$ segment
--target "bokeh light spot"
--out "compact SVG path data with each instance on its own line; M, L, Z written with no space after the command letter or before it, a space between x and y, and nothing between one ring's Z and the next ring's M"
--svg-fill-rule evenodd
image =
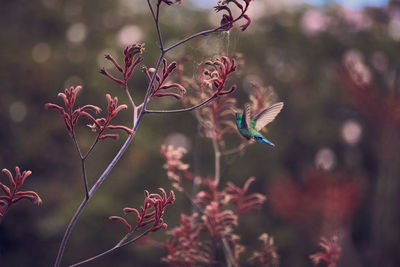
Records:
M361 125L356 121L352 120L348 120L343 124L342 129L342 137L346 143L350 144L351 145L357 144L360 140L362 135L362 130Z
M175 148L183 147L186 151L190 151L191 147L190 141L188 137L185 135L181 133L172 133L168 135L165 140L165 144L166 146L171 145Z
M124 25L126 26L122 27L118 34L117 39L119 44L124 47L141 41L143 37L143 33L141 29L138 26L134 25Z
M25 104L24 103L19 101L16 101L12 103L9 108L9 112L10 118L12 121L17 123L23 121L25 118L27 113L27 109Z
M75 23L70 26L67 31L67 40L73 43L80 43L84 41L86 39L87 35L87 28L85 24L81 23Z
M46 43L39 43L35 45L32 50L32 57L35 62L39 63L43 63L47 61L50 58L51 54L51 47Z
M336 158L335 154L331 149L327 148L321 148L317 153L315 159L315 164L317 168L321 168L324 170L332 170L336 162Z

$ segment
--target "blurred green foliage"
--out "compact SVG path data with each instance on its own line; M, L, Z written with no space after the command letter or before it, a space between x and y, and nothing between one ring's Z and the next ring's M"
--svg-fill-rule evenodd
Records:
M251 80L274 87L277 100L285 102L285 107L268 132L267 137L278 146L272 149L261 144L253 145L243 154L223 159L222 185L229 180L240 186L250 175L258 178L250 190L268 194L281 179L289 179L299 193L315 192L307 189L307 171L322 165L331 180L338 173L344 173L341 182L356 182L358 197L350 205L356 205L352 213L338 223L344 234L341 266L399 266L400 214L399 153L400 146L399 125L400 9L393 0L387 7L351 11L334 4L319 8L303 5L279 6L274 2L253 1L257 7L250 15L254 21L246 32L240 34L237 29L200 38L167 56L175 60L188 53L193 58L187 65L188 71L194 71L201 60L213 58L221 53L242 53L244 61L232 83L239 84L235 94L240 106L248 101ZM79 158L58 114L43 110L46 102L62 103L56 94L71 85L83 84L83 88L76 105L94 104L106 109L105 93L119 97L120 103L127 103L123 90L99 74L99 69L107 64L103 54L110 53L121 61L124 42L137 40L146 44L144 65L153 67L158 56L158 45L153 23L144 1L84 0L2 0L0 12L0 89L0 168L13 169L16 165L34 172L24 186L39 193L45 203L38 207L24 201L12 207L0 227L0 266L48 266L52 264L66 226L83 196ZM174 133L184 133L192 143L186 161L202 175L213 172L212 144L198 135L196 122L192 114L150 115L144 119L132 145L86 208L72 234L63 262L72 263L94 255L113 246L124 233L122 227L106 219L111 215L121 215L124 206L138 207L142 204L144 188L153 192L159 187L170 188L159 151L167 136ZM324 217L310 211L306 216L310 223L283 216L279 198L267 203L262 210L241 218L238 232L249 253L259 246L258 236L265 231L274 237L282 266L311 266L309 255L317 251L319 237L327 233L324 228ZM189 3L175 6L165 6L161 18L161 29L167 43L172 43L192 33L212 27L211 10L196 9ZM134 244L94 262L91 266L161 266L160 259L164 254L160 243L167 237L163 231L150 236L158 241L153 244ZM88 162L88 180L92 184L117 152L126 137L122 133L119 141L106 141L98 146ZM176 204L167 210L166 221L171 229L179 223L179 213L191 213L191 208L182 195L178 194ZM354 87L345 61L349 58L358 62L369 87ZM137 99L142 98L146 87L145 77L138 69L129 85ZM344 127L349 120L356 129L349 133L354 138L354 131L361 130L359 139L347 141L343 138ZM83 122L78 134L82 146L89 142L91 135ZM130 110L121 112L120 122L129 126L131 115ZM364 100L372 89L375 93L373 101ZM176 105L172 102L158 104L167 108ZM228 140L234 144L240 143L239 136ZM292 196L283 194L286 199Z

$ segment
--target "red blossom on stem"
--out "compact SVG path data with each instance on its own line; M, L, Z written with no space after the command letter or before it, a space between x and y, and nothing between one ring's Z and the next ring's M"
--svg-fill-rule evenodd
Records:
M260 264L260 266L277 267L279 264L279 258L274 245L274 240L273 238L268 236L268 234L264 233L260 235L259 240L262 241L262 245L260 250L259 251L255 251L252 256L249 260L251 261L255 261L257 260Z
M160 153L165 158L166 162L163 167L167 170L168 177L172 182L172 186L176 189L182 192L183 190L182 182L182 178L190 180L193 179L193 175L189 170L189 165L182 162L182 157L187 152L184 148L180 147L176 148L170 145L166 146L167 145L162 145Z
M235 71L237 66L235 60L235 59L224 56L213 61L207 61L203 64L211 68L204 71L204 75L208 78L203 79L205 83L214 85L217 90L216 95L222 95L229 94L235 90L237 86L233 85L229 90L224 90L228 77L231 73Z
M250 93L249 98L251 102L251 113L253 114L257 114L263 110L265 109L265 107L271 106L271 99L274 98L274 93L272 87L269 87L265 88L256 82L252 81L251 84L255 92L251 94Z
M166 233L172 237L164 242L164 248L169 255L161 260L168 263L171 266L175 267L182 266L195 266L195 264L210 264L212 261L209 248L203 244L200 239L200 233L205 229L202 223L197 222L198 213L195 213L190 216L181 213L181 223L179 227L176 227Z
M207 190L203 190L197 193L195 201L196 205L204 209L206 206L210 205L212 201L216 201L222 205L223 203L224 205L226 195L225 195L217 190L217 183L214 178L209 177L208 178L204 178L202 181L202 185L206 187Z
M139 64L143 61L143 57L139 55L144 51L144 44L133 44L125 48L123 52L124 56L124 67L120 66L116 60L109 54L105 55L106 59L112 62L115 67L122 75L122 80L117 78L104 69L104 68L100 70L100 73L104 75L113 81L121 85L126 86L128 81L136 67Z
M8 177L11 188L0 182L0 190L5 194L0 196L0 219L4 216L11 205L23 199L27 199L31 201L36 204L41 204L42 200L36 192L32 191L19 191L21 186L22 186L28 176L29 176L33 173L29 170L21 172L18 166L15 169L15 178L12 174L8 169L5 168L1 171Z
M246 195L246 194L251 183L256 179L252 177L247 180L242 188L237 187L232 183L228 181L227 186L224 191L229 197L233 203L235 207L235 209L239 216L246 214L249 211L253 209L260 209L266 200L266 198L264 195L257 193Z
M130 208L128 207L123 209L125 214L134 213L136 216L137 222L135 227L133 227L128 223L126 219L118 216L114 216L108 217L112 220L117 220L121 222L125 225L128 230L128 233L132 233L141 228L148 225L153 224L150 228L145 231L148 232L154 232L160 229L166 229L167 225L163 219L163 215L166 207L172 204L175 200L175 195L173 191L170 191L169 197L163 188L159 188L161 194L154 193L150 194L146 189L145 192L145 197L143 206L140 209L140 211L134 208Z
M172 63L168 64L166 59L163 59L162 63L163 63L161 74L157 73L155 79L154 83L152 85L152 90L150 96L150 98L154 96L157 97L171 96L180 99L185 92L186 94L186 90L184 86L178 83L166 83L167 78L173 73L177 66L177 64L174 60ZM145 74L149 82L151 82L152 73L156 70L152 68L149 69L143 65L142 70ZM177 89L179 92L165 91L173 88Z
M223 238L230 235L234 227L238 225L237 219L238 220L237 216L230 210L221 210L221 207L219 203L213 200L205 209L202 218L204 225L210 236L214 241L219 241Z
M320 263L325 263L327 267L336 267L338 261L340 257L341 247L339 243L339 238L335 234L332 238L328 239L324 237L322 237L320 242L319 245L324 251L320 252L310 255L310 258L315 265L319 264Z
M92 111L98 113L102 110L98 107L93 105L86 105L81 108L73 109L75 102L77 93L82 89L82 86L78 86L74 87L72 85L69 89L67 88L65 89L65 93L59 93L58 96L64 99L65 109L56 104L50 103L45 104L45 108L49 110L53 109L59 112L63 116L64 122L68 131L72 135L74 135L74 128L77 123L79 118L83 116L95 123L95 119L92 115L87 112Z
M226 11L226 14L223 14L220 24L220 26L222 26L221 30L226 31L230 30L233 26L234 22L243 18L247 21L243 24L240 27L242 31L246 30L249 25L250 25L251 21L250 17L246 14L247 11L250 4L251 0L243 0L244 4L244 5L240 4L237 0L223 0L219 1L217 6L213 8L218 12L222 11ZM229 6L228 5L229 3L233 3L241 12L236 18L234 17L232 12Z
M112 98L109 94L106 94L107 101L108 105L107 109L108 113L107 118L100 118L95 120L93 125L89 127L93 129L97 129L98 131L98 138L101 140L108 139L106 138L114 139L118 138L118 134L103 134L104 131L108 129L111 130L122 130L129 134L133 134L133 130L125 126L121 125L110 125L111 120L123 109L127 109L127 105L123 104L124 105L118 105L118 98L116 97Z

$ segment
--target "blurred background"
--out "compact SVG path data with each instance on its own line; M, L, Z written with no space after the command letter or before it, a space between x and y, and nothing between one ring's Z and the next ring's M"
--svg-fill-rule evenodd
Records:
M263 231L274 237L281 266L312 266L309 255L317 251L319 237L337 234L342 237L342 253L339 266L400 266L400 93L400 3L396 1L312 1L308 3L296 1L256 0L249 11L252 23L246 32L237 29L200 38L168 54L168 60L176 60L185 55L192 55L186 69L193 72L202 60L211 59L223 53L230 55L241 53L243 60L236 76L230 82L239 85L233 96L237 99L239 109L248 99L252 81L275 88L276 100L285 102L285 107L274 123L269 126L268 138L277 145L272 149L261 144L253 145L242 154L223 159L222 184L229 180L240 186L251 176L257 177L250 191L264 193L268 199L263 209L240 218L238 232L249 253L260 246L258 237ZM43 108L47 102L62 104L57 94L72 85L83 85L76 106L91 104L106 108L105 93L119 97L120 103L128 103L122 90L99 73L100 67L111 68L103 57L108 52L121 61L123 47L136 42L145 43L144 65L153 67L159 54L156 34L145 0L39 0L2 0L0 12L0 93L0 167L12 170L17 166L33 172L24 185L24 190L34 190L43 198L44 204L37 207L25 200L12 207L0 226L0 266L49 266L53 264L65 228L83 197L79 158L60 116ZM107 220L110 215L122 215L122 208L142 206L144 188L155 192L159 186L171 190L159 151L162 144L177 138L189 149L184 160L204 175L212 173L214 160L211 141L198 136L197 124L193 114L146 115L130 148L92 199L79 219L66 250L63 263L69 264L92 256L113 246L126 231L121 225ZM217 25L220 17L211 10L216 1L184 1L181 5L164 6L161 17L161 28L166 43L171 44L191 34ZM160 242L166 239L165 231L150 235L155 242L134 244L87 266L163 266L159 259L165 255ZM88 161L88 180L92 185L126 139L122 133L119 141L102 141ZM179 224L179 214L192 212L189 203L178 192L176 204L167 209L165 217L170 229ZM138 69L129 85L137 99L142 98L147 83L144 76ZM80 143L86 148L92 137L83 120L78 130ZM117 121L130 127L131 110L122 112ZM156 104L163 108L179 107L174 101L161 101ZM237 136L229 140L234 146L242 140ZM0 180L7 184L7 177L2 174Z

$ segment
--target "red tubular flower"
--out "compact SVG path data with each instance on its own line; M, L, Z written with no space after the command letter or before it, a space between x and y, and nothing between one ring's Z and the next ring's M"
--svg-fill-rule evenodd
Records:
M184 148L180 147L175 149L172 145L166 146L167 145L162 145L160 153L165 158L166 162L163 166L167 171L168 178L172 181L172 186L176 189L182 192L183 190L182 180L184 179L193 180L193 174L189 170L189 165L182 162L182 157L187 152Z
M210 67L212 69L206 69L204 74L207 78L203 79L205 83L214 85L217 90L216 95L224 95L233 92L236 88L235 84L234 86L227 90L224 90L227 79L230 74L235 71L237 66L235 60L225 56L220 57L222 58L211 61L206 61L204 64Z
M106 59L112 62L116 69L122 74L123 78L119 79L114 76L105 70L104 68L100 70L100 73L104 75L113 81L121 85L126 86L128 81L136 67L139 64L143 61L143 57L139 55L144 51L144 44L133 44L126 47L123 52L124 56L124 62L125 64L123 68L110 54L105 55Z
M216 201L221 204L225 203L226 196L223 192L219 192L217 189L217 185L216 180L210 177L206 178L202 180L202 185L206 187L207 190L205 192L204 190L197 193L195 201L196 204L203 209L204 209L214 201Z
M249 96L249 98L251 102L251 109L252 107L251 113L253 114L257 114L267 107L267 106L271 106L271 99L275 98L274 92L272 87L267 87L265 88L256 82L252 81L251 84L254 90Z
M73 109L75 102L77 93L83 88L80 86L76 86L75 88L71 86L70 89L65 89L65 93L59 93L58 96L64 99L65 109L60 106L52 103L45 104L45 108L49 110L53 109L59 112L63 116L64 122L68 131L72 135L74 135L74 128L77 123L79 118L82 116L86 117L94 123L96 123L95 119L92 115L87 112L90 111L98 113L102 110L98 107L93 105L86 105L81 108Z
M268 234L264 233L260 235L259 240L262 241L262 245L260 250L253 253L252 257L250 257L249 261L255 261L257 260L260 264L260 266L266 266L275 267L279 266L279 258L274 245L274 240L273 238L268 236Z
M126 214L133 213L136 215L137 223L135 227L132 227L124 218L117 216L112 216L108 218L112 220L117 220L123 223L128 230L129 233L132 233L141 228L150 224L153 225L146 231L151 232L159 231L157 230L162 229L167 229L167 224L163 220L163 215L166 207L172 204L175 200L175 195L173 191L170 191L169 197L163 188L159 188L161 194L151 194L145 189L145 197L143 206L140 209L140 211L134 208L130 208L128 207L123 209Z
M157 73L154 82L152 86L152 92L150 98L154 96L157 97L171 96L180 99L182 95L186 93L186 90L184 86L178 83L166 83L167 78L173 73L177 66L177 63L174 61L168 65L166 59L163 59L162 63L163 63L161 74ZM143 65L142 70L145 74L149 82L151 81L151 74L155 70L152 68L149 69ZM174 88L178 90L178 92L170 91L166 90Z
M226 31L230 30L233 26L233 23L238 20L242 19L242 18L246 20L246 23L241 25L240 27L242 31L246 30L249 25L250 25L251 21L250 17L246 14L247 11L251 0L242 0L244 3L244 5L240 4L237 0L223 0L219 1L217 6L213 8L217 11L215 12L226 11L227 13L228 14L223 14L220 24L221 28L222 31ZM241 12L236 18L233 15L231 10L228 6L229 3L233 3Z
M4 216L10 206L15 203L23 199L27 199L31 200L34 204L41 204L42 200L36 192L32 191L18 191L23 184L28 176L29 176L33 173L29 170L21 172L19 167L15 167L15 178L9 170L4 168L2 172L7 175L11 188L0 182L0 190L5 194L0 196L0 218Z
M231 234L233 228L237 226L238 222L237 221L237 216L230 210L223 210L221 211L219 203L213 200L205 209L202 218L204 225L210 236L214 241L218 241L222 239L222 238Z
M119 125L110 125L111 120L123 109L127 109L127 105L123 104L118 106L118 98L116 97L112 98L109 94L106 94L107 101L108 105L107 109L108 113L107 118L101 118L97 119L94 121L94 125L89 127L99 130L98 131L98 137L101 141L102 140L109 138L110 139L114 139L118 138L118 134L103 134L104 131L108 129L111 130L122 130L126 132L128 134L133 134L133 130L125 126Z
M334 235L331 239L328 239L324 237L322 237L320 242L319 245L324 251L320 252L310 255L310 258L315 265L317 265L320 263L325 263L327 267L334 267L338 266L336 265L340 257L341 247L339 243L339 239L338 236Z
M181 223L179 227L176 227L166 233L171 237L164 242L164 248L168 255L161 260L168 263L171 266L177 267L184 266L194 266L197 264L211 264L212 260L210 250L200 239L200 234L204 228L203 224L196 221L199 214L195 213L191 216L186 216L185 214L181 214Z
M249 210L256 209L260 209L266 200L266 198L264 195L257 193L246 195L246 193L250 185L255 179L251 176L246 182L242 189L229 182L228 181L227 186L224 192L227 194L233 203L237 212L239 216L246 214Z

